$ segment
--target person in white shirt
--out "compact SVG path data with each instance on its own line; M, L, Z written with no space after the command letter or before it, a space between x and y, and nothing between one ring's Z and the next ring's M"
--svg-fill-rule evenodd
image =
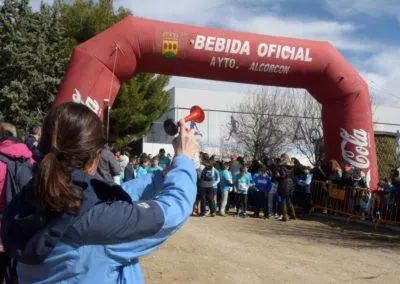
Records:
M124 178L124 172L126 167L129 163L129 157L125 154L128 154L124 151L121 151L121 154L119 158L119 162L120 166L122 179Z

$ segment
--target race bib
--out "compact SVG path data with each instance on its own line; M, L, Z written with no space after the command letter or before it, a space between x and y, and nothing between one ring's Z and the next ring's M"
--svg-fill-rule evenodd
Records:
M239 183L239 190L243 191L247 191L248 189L248 188L247 184L243 183Z

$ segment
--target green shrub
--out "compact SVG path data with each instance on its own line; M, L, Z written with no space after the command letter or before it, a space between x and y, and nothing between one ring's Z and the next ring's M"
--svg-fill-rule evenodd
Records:
M396 137L394 136L382 134L375 134L376 147L378 164L379 178L382 179L389 177L390 171L391 169L395 168L396 164Z

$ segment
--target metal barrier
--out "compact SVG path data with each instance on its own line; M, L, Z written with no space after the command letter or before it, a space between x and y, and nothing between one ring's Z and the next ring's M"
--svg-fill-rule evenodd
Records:
M377 223L385 223L400 224L400 192L382 191L374 191L372 194L371 211L371 215L375 218Z
M323 213L328 214L335 214L347 217L347 223L353 218L359 218L362 220L369 218L373 221L375 230L379 223L396 224L400 224L400 192L386 191L379 191L367 189L348 187L342 187L333 183L327 182L314 181L311 186L312 198L312 203L314 210L322 210Z

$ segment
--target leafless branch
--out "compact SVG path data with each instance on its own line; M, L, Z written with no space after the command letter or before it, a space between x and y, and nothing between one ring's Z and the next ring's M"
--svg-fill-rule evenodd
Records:
M260 159L266 155L271 157L279 154L291 142L287 134L291 125L285 119L278 115L289 113L293 106L293 98L289 93L280 88L269 87L265 88L258 92L251 94L234 109L238 113L234 114L234 119L239 122L239 127L233 135L237 142L245 146L245 149L253 158Z

